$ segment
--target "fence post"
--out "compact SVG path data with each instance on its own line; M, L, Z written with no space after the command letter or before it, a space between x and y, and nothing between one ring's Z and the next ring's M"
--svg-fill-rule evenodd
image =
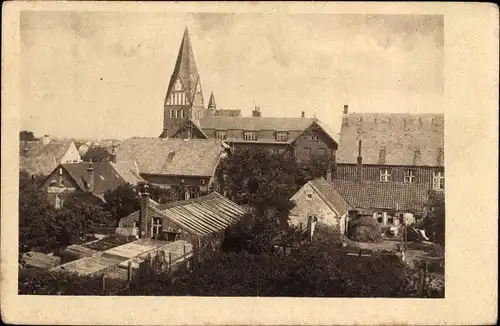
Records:
M101 278L101 282L103 294L104 294L105 290L106 290L106 286L105 282L106 276L105 274L102 274Z
M173 269L172 268L172 254L173 253L169 252L169 270Z

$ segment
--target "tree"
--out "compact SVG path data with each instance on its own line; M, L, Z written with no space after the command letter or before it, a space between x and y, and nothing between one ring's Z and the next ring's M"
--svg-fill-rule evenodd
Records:
M280 217L287 216L289 211L293 206L289 199L299 189L302 184L301 174L300 169L294 158L290 155L273 155L269 151L256 149L242 149L237 151L218 166L217 175L221 187L228 197L240 204L250 205L256 209L261 213L269 209L274 209Z
M36 139L33 132L25 130L21 130L23 131L20 131L20 140L23 141L31 141L36 140Z
M83 155L82 159L87 162L91 160L93 162L106 162L111 161L112 157L109 151L104 147L92 147Z
M445 202L444 197L438 196L434 194L429 197L429 199L425 206L425 211L423 220L422 225L425 230L427 235L429 235L434 242L439 244L445 247Z
M104 195L105 202L104 207L105 210L108 211L115 221L115 225L117 226L120 219L129 215L134 212L138 211L140 208L140 202L137 191L135 187L129 184L119 186L113 190L106 192Z
M140 210L140 200L139 193L143 186L142 184L137 186L129 184L124 184L104 194L105 203L104 208L114 219L116 227L117 226L121 218L125 217L139 210ZM175 194L171 190L152 185L148 187L148 191L150 194L150 198L160 203L170 202L176 200Z

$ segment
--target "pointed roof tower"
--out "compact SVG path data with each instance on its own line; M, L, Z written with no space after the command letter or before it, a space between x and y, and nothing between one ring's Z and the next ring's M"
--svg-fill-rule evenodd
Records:
M216 108L216 104L215 99L213 92L212 91L210 98L209 97L208 109L213 110L217 109Z
M197 69L195 60L189 36L188 29L186 25L183 36L180 48L178 54L176 63L171 79L168 90L170 93L177 79L180 79L184 88L192 101L199 82L199 74Z

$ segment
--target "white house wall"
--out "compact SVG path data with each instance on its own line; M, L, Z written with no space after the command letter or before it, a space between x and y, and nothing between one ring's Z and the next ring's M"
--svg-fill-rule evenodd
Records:
M336 214L325 202L307 182L291 199L297 205L290 211L290 225L299 226L301 222L303 229L307 227L308 216L315 216L318 218L318 222L331 226L339 226L342 233L344 230L343 219L338 219Z
M65 154L64 154L59 163L73 163L80 162L83 160L82 159L78 150L75 144L73 143L72 142Z

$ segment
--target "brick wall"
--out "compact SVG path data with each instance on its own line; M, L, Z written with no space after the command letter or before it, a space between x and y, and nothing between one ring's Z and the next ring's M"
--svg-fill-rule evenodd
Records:
M430 188L432 188L433 171L444 171L444 168L434 167L424 167L402 166L374 165L363 165L363 180L380 181L380 169L390 169L391 177L390 181L397 182L404 182L404 176L405 170L410 169L415 171L415 177L414 182L419 183L428 183ZM356 180L357 176L357 164L344 164L338 163L336 166L336 179Z

